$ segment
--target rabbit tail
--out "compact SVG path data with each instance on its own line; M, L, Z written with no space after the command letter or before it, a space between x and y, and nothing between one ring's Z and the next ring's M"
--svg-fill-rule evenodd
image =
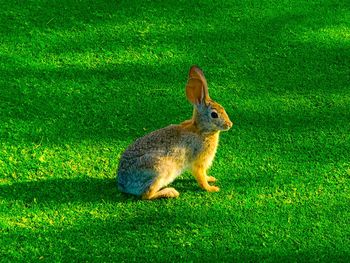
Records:
M117 184L119 191L130 194L134 195L139 196L143 195L150 187L152 184L154 180L155 175L154 172L150 171L129 171L125 173L118 172L117 180Z

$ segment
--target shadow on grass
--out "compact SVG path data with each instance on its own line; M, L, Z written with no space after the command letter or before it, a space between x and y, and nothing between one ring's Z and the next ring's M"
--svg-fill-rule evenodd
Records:
M53 203L55 204L81 202L101 202L105 201L118 202L134 200L130 197L123 195L117 191L116 184L114 179L79 178L81 179L55 179L40 181L22 182L5 185L0 186L0 198L4 200L13 201L21 201L30 207L31 204L42 203Z
M0 186L0 199L10 201L20 201L29 206L32 204L43 203L53 203L55 204L81 202L127 202L140 200L140 198L135 196L122 193L117 190L116 181L115 179L99 179L88 177L83 178L69 179L50 179L41 181L19 182ZM194 179L186 178L179 178L171 185L181 192L197 192L202 191L197 185Z

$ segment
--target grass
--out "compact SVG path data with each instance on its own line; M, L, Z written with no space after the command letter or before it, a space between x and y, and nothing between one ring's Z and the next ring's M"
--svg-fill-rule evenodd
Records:
M350 258L350 111L350 6L348 1L189 1L46 1L4 2L0 11L0 235L0 254L2 262L110 262L150 261L155 262L229 262L233 261L302 262L348 262ZM220 193L202 192L188 173L172 184L181 193L178 199L147 202L119 193L115 186L115 175L120 154L136 138L154 130L191 117L191 105L185 100L184 91L188 69L193 64L199 64L206 72L211 96L225 107L235 124L232 130L222 134L217 156L210 173L219 179Z

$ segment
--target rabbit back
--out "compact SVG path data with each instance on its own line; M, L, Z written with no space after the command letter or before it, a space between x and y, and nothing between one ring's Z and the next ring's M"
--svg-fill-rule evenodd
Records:
M178 125L172 125L151 133L137 140L127 148L120 159L117 178L118 182L118 187L120 191L136 195L141 195L146 192L156 179L162 180L161 184L165 186L173 181L179 175L188 168L195 157L200 151L203 146L203 142L199 136L193 133L186 132Z

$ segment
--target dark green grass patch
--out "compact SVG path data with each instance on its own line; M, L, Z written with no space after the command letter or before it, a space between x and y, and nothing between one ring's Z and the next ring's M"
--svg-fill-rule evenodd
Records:
M128 262L132 261L171 262L229 262L233 261L302 262L306 261L345 262L350 261L350 110L350 7L347 1L99 1L68 1L10 1L1 5L0 16L0 257L3 262L83 262ZM189 67L193 64L201 65L207 77L211 96L225 107L235 124L232 130L222 134L216 159L210 173L219 179L220 192L213 194L201 191L190 174L185 174L172 184L181 193L178 199L147 202L119 193L115 186L115 175L120 155L128 144L140 136L171 123L177 123L190 117L192 110L183 93Z

